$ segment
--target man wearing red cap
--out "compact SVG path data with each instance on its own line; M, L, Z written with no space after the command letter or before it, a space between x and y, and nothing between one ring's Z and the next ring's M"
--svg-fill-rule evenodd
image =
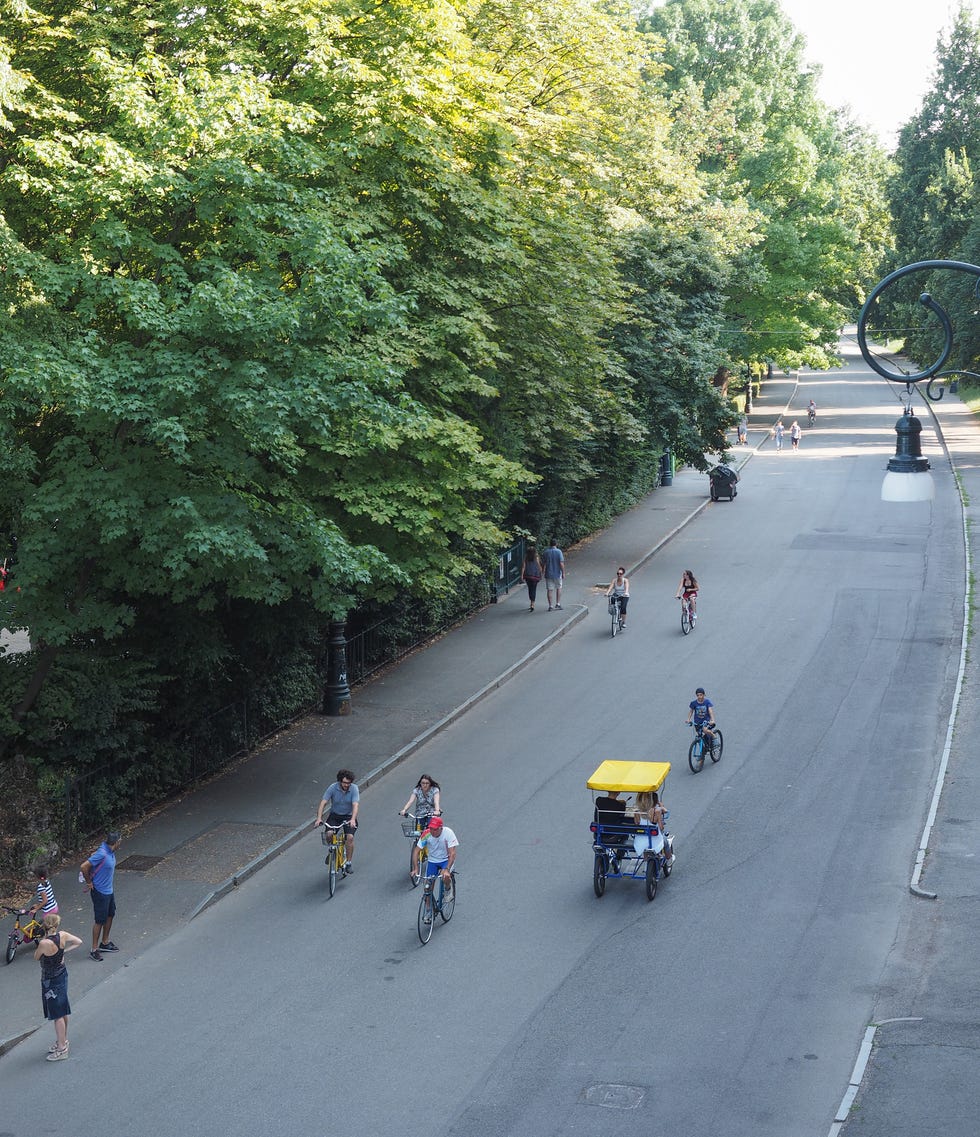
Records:
M456 857L459 842L453 830L445 826L441 817L433 816L429 822L429 826L416 843L418 848L427 848L428 854L426 869L426 877L431 878L438 875L442 878L444 895L451 886L451 873Z

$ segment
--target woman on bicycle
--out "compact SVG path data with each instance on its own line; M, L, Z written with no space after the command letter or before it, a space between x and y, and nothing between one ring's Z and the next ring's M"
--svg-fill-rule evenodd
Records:
M626 614L630 595L628 578L625 574L625 568L621 566L616 570L616 575L605 594L606 598L612 598L619 608L620 616L619 625L622 631L626 629Z
M690 569L685 569L682 574L681 580L674 598L681 600L684 603L689 603L692 622L696 615L696 603L699 587L696 577Z
M427 827L430 819L434 815L441 814L441 786L430 775L423 774L412 791L409 798L399 812L401 816L406 816L410 809L415 814L417 827L420 832Z

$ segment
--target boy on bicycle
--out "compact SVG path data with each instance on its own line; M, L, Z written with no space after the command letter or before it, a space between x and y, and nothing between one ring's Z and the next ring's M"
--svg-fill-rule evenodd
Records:
M709 746L714 747L714 735L711 728L716 726L713 710L713 704L705 695L704 687L697 687L696 692L696 699L689 704L689 712L686 722L689 726L693 722L698 726L702 727L704 735L708 740Z
M444 896L452 886L451 872L456 858L459 842L453 830L445 826L441 817L433 816L429 822L429 826L417 842L417 849L427 848L428 858L426 865L426 878L430 879L438 875L442 878Z

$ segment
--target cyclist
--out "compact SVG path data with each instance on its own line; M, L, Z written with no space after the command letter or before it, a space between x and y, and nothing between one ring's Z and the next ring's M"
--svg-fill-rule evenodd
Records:
M693 624L696 617L696 603L699 590L698 582L691 569L685 569L682 574L681 580L674 598L690 603L691 620Z
M426 871L427 880L439 875L443 883L443 898L447 895L452 883L451 874L455 862L459 842L453 830L445 826L441 817L435 815L430 819L428 828L417 841L417 848L426 848L428 852Z
M811 398L808 405L807 412L810 425L812 425L815 420L816 412L816 405L813 399Z
M420 832L425 830L433 816L441 814L441 787L430 775L423 774L403 807L399 812L401 816L406 816L410 808L414 806L417 827ZM418 844L413 847L411 876L414 881L418 871Z
M615 578L605 593L606 598L612 598L619 608L620 618L620 628L625 631L626 625L626 614L630 596L629 581L625 574L625 568L621 566L617 570Z
M697 687L696 692L696 699L689 704L689 713L686 721L689 726L692 722L703 727L703 733L708 742L709 747L713 747L714 741L714 735L711 728L716 726L713 709L713 704L705 695L704 687Z
M352 861L354 844L354 835L358 827L359 791L354 781L354 773L347 769L342 769L337 772L336 781L325 789L318 807L315 827L319 827L323 822L323 813L329 803L329 811L326 824L332 827L343 826L346 837L346 860L345 873L353 873ZM329 853L324 863L329 863Z

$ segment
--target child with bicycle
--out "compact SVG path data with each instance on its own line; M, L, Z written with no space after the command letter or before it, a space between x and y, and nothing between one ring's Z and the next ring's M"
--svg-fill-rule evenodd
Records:
M33 916L40 912L39 920L43 923L43 918L48 915L58 914L59 910L54 894L52 885L48 877L47 865L37 865L34 871L37 882L33 901L29 909Z

